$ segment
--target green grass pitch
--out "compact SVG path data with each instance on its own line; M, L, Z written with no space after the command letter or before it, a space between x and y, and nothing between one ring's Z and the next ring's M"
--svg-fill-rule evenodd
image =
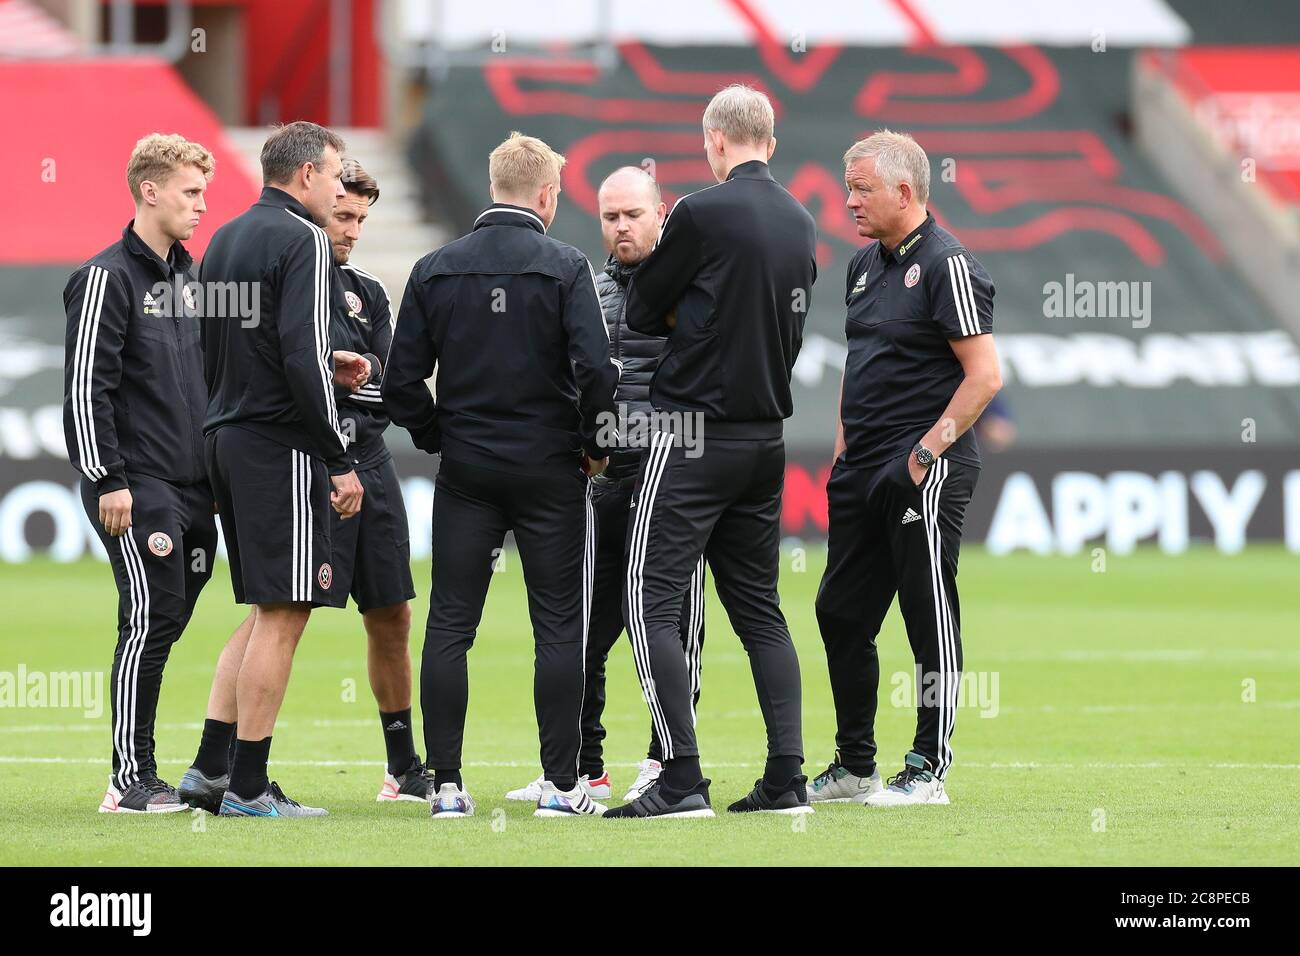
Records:
M533 820L530 806L504 801L503 792L536 776L537 744L531 698L532 656L520 566L512 551L494 584L470 664L471 696L463 775L480 808L474 820L433 823L422 804L374 802L382 776L382 738L366 678L363 634L355 611L316 611L301 646L275 738L271 771L291 795L330 808L329 819L298 821L224 820L178 813L150 819L95 813L108 774L108 714L89 720L80 710L0 707L0 864L92 865L599 864L1295 864L1300 862L1300 559L1277 548L1255 548L1231 558L1203 549L1172 558L1150 551L1110 559L1104 574L1092 571L1092 557L993 557L972 546L964 552L961 580L966 668L975 674L956 724L950 806L876 810L850 805L824 806L811 816L672 821ZM115 596L107 567L89 560L72 566L40 562L1 569L6 617L0 633L0 671L102 671L111 661ZM743 650L710 592L698 731L716 810L743 794L761 771L764 735ZM214 659L242 612L231 603L226 566L221 564L167 670L156 733L161 773L175 783L195 751ZM802 660L805 737L810 775L824 768L833 750L833 710L812 606L825 550L784 555L781 596ZM610 657L607 757L619 796L647 740L648 719L625 638ZM882 632L882 704L877 727L883 772L895 773L910 741L915 713L896 700L895 676L912 668L896 607ZM417 565L417 622L427 609L428 564Z

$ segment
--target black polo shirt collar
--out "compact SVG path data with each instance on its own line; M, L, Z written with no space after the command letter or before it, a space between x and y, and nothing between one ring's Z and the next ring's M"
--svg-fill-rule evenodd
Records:
M885 256L900 264L919 247L924 244L924 240L931 232L935 223L933 214L927 211L926 219L891 251L886 251L882 244L881 249Z
M473 228L477 229L484 226L497 225L520 226L533 229L540 233L546 234L545 225L535 211L529 208L505 203L493 203L476 218Z
M740 179L773 180L773 176L767 163L759 160L751 160L737 165L728 173L727 180Z
M169 250L168 259L165 263L134 229L134 219L132 219L123 230L123 244L128 252L146 261L165 278L170 278L174 272L188 272L192 264L192 258L179 241L174 242Z

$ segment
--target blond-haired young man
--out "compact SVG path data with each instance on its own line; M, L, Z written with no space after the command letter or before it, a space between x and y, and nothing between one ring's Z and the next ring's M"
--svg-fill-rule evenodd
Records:
M119 595L116 649L111 673L112 773L99 811L114 813L155 813L185 810L175 790L157 776L153 734L156 708L165 666L173 643L180 638L211 572L216 536L212 496L204 466L202 431L206 397L190 256L181 243L191 237L206 209L204 195L215 169L210 151L180 136L154 133L137 142L125 171L137 212L118 240L74 271L64 290L66 326L64 429L70 461L81 473L81 495L86 512L108 553Z
M579 727L595 533L588 475L603 471L612 441L599 432L614 416L614 392L618 378L589 263L580 251L545 235L556 211L563 158L540 140L515 133L492 152L489 163L492 204L478 216L471 233L422 258L411 271L380 392L392 420L409 430L418 448L441 455L433 506L432 583L421 673L421 697L428 761L436 777L430 812L436 820L471 816L474 807L460 774L468 688L466 661L506 532L513 530L527 585L536 657L534 697L544 778L534 814L541 817L591 816L604 811L578 783ZM437 367L437 402L424 383Z

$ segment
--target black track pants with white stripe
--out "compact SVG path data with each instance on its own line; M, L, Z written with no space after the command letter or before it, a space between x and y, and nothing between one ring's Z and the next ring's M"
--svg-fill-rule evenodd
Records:
M632 489L628 486L602 487L599 482L593 482L593 504L597 522L597 543L594 574L592 607L586 658L586 680L582 716L582 742L579 765L581 773L597 778L603 774L603 743L606 733L601 721L605 704L605 671L608 655L624 631L622 600L630 538ZM680 632L692 689L692 706L698 706L701 690L701 653L704 640L704 568L702 557L681 604ZM647 758L663 761L662 746L652 721Z
M668 434L656 434L641 466L632 521L623 610L641 685L666 760L697 755L690 669L682 652L680 617L682 601L702 554L708 563L719 598L748 656L767 733L767 757L802 757L800 667L777 593L780 552L780 511L785 461L783 440L727 440L709 437L706 430L701 454L694 458Z
M128 486L132 496L132 523L127 535L111 538L100 523L98 497L90 480L81 479L82 505L107 552L119 594L117 638L108 692L112 706L112 783L122 792L143 775L155 775L154 722L164 669L173 644L180 638L193 612L198 596L211 576L217 540L212 494L207 484L177 485L147 476L128 474Z
M526 587L535 649L534 702L539 730L541 766L549 779L576 778L577 770L591 573L595 547L595 526L586 477L575 464L572 474L538 477L487 469L443 458L436 480L432 524L432 577L429 612L422 656L420 694L429 767L442 770L460 769L468 698L467 653L474 642L494 569L508 572L503 544L506 531L513 531Z
M875 468L853 469L836 462L828 482L829 530L827 567L816 600L816 612L826 653L837 719L836 745L843 764L857 774L873 770L877 751L874 729L880 676L876 639L891 602L897 593L917 671L908 677L917 709L917 730L911 749L927 758L941 778L952 763L951 741L963 662L956 574L964 518L980 469L939 458L919 488L912 483L904 455Z

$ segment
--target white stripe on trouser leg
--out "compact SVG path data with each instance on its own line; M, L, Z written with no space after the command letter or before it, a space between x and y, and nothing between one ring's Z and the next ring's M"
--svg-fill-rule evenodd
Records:
M946 594L946 585L941 573L939 580L940 593L948 626L948 662L949 666L948 689L948 717L943 739L945 752L940 756L943 762L940 778L944 777L952 762L951 736L955 723L960 690L961 670L958 660L958 646L959 636L957 624L951 608L951 604ZM942 558L942 536L938 527L940 512L942 486L949 474L949 465L945 461L943 474L935 494L935 547L938 558ZM940 559L939 567L942 571L942 563Z
M688 606L688 618L683 636L685 644L684 649L687 664L691 705L692 725L696 724L695 698L700 689L700 657L701 653L700 636L703 620L703 599L704 557L702 553L691 579L687 592Z
M948 602L942 574L942 537L938 525L940 511L942 488L948 474L948 464L945 459L930 492L931 503L927 522L934 584L938 598L938 609L943 627L939 632L941 661L939 691L940 712L937 733L937 759L936 774L942 779L951 761L950 734L954 725L957 683L955 645L955 625Z
M943 484L948 472L948 463L940 457L931 469L922 491L923 522L926 530L939 657L938 688L938 711L935 773L942 779L951 761L950 734L955 721L956 693L960 675L955 673L956 664L955 627L942 579L941 556L942 541L938 526L940 501Z
M299 601L299 583L301 579L300 567L301 557L300 551L301 515L299 504L299 466L298 455L296 451L291 451L291 507L292 519L291 564L290 580L291 586L291 601Z
M595 549L595 521L592 500L591 482L589 478L586 483L584 506L584 539L582 565L582 636L580 660L582 677L580 698L578 712L578 735L579 745L575 763L575 773L580 773L580 765L582 741L582 710L585 705L585 682L586 678L585 657L589 633L590 617L593 595L593 584Z
M666 719L656 694L644 618L643 595L643 573L649 536L650 519L655 495L672 448L672 435L657 432L652 438L642 486L642 498L635 515L626 578L629 611L627 625L642 688L666 760L673 756L671 739Z
M313 551L314 536L311 482L312 478L311 459L303 453L302 464L304 487L305 518L304 527L304 549L305 555L304 600L310 602L313 598L315 577Z
M115 744L119 758L118 788L123 791L138 778L139 767L134 735L139 670L143 649L149 631L149 596L144 567L132 534L129 530L118 540L126 571L131 602L131 611L128 619L131 633L122 651L115 691L117 698L117 723L115 727Z
M127 725L126 689L130 682L126 678L135 643L140 633L139 616L141 596L134 567L125 540L129 533L118 541L123 561L129 599L129 610L126 616L128 635L122 645L114 690L114 709L113 742L118 758L118 768L114 781L115 786L123 791L129 786L130 768L130 747L127 741Z
M128 531L124 536L128 543L128 549L134 562L142 596L142 604L140 613L141 633L136 645L134 658L131 669L129 694L130 726L134 727L138 718L138 681L141 661L151 628L151 603L146 570L135 539ZM138 776L139 772L138 754L135 749L134 733L131 739L131 750L133 774Z
M664 759L668 758L667 723L655 691L649 651L643 618L642 591L642 575L645 557L644 543L648 538L648 502L652 493L656 488L671 449L671 435L667 441L660 441L664 436L658 433L652 439L642 490L642 501L634 518L632 545L628 560L627 583L629 610L628 629L644 696L664 752Z

